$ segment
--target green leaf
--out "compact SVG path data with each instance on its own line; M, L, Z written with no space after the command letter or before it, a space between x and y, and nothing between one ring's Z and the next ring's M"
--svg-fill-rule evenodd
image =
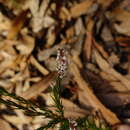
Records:
M70 130L69 126L69 122L67 118L65 121L64 119L62 123L61 121L61 125L59 129L60 130Z

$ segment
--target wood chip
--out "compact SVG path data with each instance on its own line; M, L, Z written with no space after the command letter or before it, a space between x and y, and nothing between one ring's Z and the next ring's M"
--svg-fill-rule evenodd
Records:
M76 54L72 56L73 61L77 64L79 68L83 68L83 64L82 64L81 60L77 54Z
M56 34L54 30L55 30L54 26L53 26L49 28L47 34L47 42L45 46L47 47L45 48L50 48L54 43L56 39Z
M1 119L0 120L0 130L12 130L14 129L10 127L12 126L8 125L10 124L5 121Z
M0 31L4 31L2 30L7 31L10 29L11 25L11 21L5 16L0 12Z
M17 35L23 26L26 19L27 13L29 11L24 11L17 17L15 17L17 18L13 21L12 26L10 29L9 33L8 34L7 39L10 40L15 38L16 35L17 37Z
M91 56L92 48L93 40L92 31L93 33L92 29L93 31L94 21L93 20L89 20L88 25L87 23L86 37L83 49L85 57L88 61L90 60Z
M109 92L111 93L98 94L98 95L102 101L103 103L112 108L112 107L116 107L123 106L121 107L125 106L125 105L130 103L130 92Z
M28 121L26 118L26 120L22 120L19 116L15 116L3 115L3 118L7 120L9 122L15 125L22 124L29 123L29 122L31 118L28 117ZM5 128L5 130L6 130L6 129Z
M94 1L95 0L86 0L82 2L78 4L77 4L73 7L70 9L71 16L75 18L87 13L87 12L92 5Z
M86 32L87 38L86 38L84 47L84 51L86 55L87 56L85 56L88 61L89 61L91 57L92 47L92 36L90 32Z
M115 10L113 10L112 14L111 12L112 17L116 20L114 21L118 21L121 23L119 24L115 22L114 25L115 28L117 32L121 33L127 36L130 36L130 28L129 30L130 22L130 12L127 11L119 8L118 6Z
M65 111L65 117L69 118L73 118L71 117L76 118L83 117L89 114L89 111L85 110L82 109L77 106L77 105L66 99L63 99L62 97L62 103L64 107Z
M117 130L130 130L130 126L128 125L124 125L126 124L122 125L119 125L117 128Z
M24 35L22 38L20 43L16 45L16 47L19 51L21 55L29 55L33 50L35 46L35 42L34 38L28 35Z
M108 1L104 0L98 0L98 3L101 4L103 9L107 9L107 7L109 7L112 3L114 0L106 0Z
M41 65L40 66L40 62L39 64L38 62L33 55L32 57L31 55L30 60L31 64L35 66L43 75L48 75L49 73L49 71Z
M62 98L61 97L62 104L64 108L64 116L67 118L75 118L76 119L80 117L84 117L84 116L89 114L89 111L82 109L75 104L69 100ZM51 106L55 105L54 104L54 102L52 98L50 93L45 94L43 93L39 95L41 96L45 99L46 103L46 105L47 105L49 109L53 110L55 113L55 108Z
M115 76L118 80L122 82L122 85L123 83L125 87L129 90L130 90L130 80L127 79L119 73L112 68L105 59L103 59L99 53L97 53L99 52L95 50L94 53L96 61L101 70L111 75Z
M59 16L61 19L70 21L71 17L69 10L66 9L68 8L62 7L61 6L61 10Z
M99 73L102 78L111 82L112 81L117 81L119 80L115 77L105 72L102 71Z
M114 81L110 82L110 86L111 84L115 90L119 92L124 92L128 91L126 87L119 81Z
M73 63L71 63L70 66L71 73L73 74L74 78L82 92L82 93L84 96L85 99L86 97L86 102L89 102L93 108L97 110L97 111L101 111L101 112L103 116L109 124L113 125L119 123L120 123L120 121L115 114L105 107L97 98L94 94L93 92L89 87L89 86L81 76L80 72L76 65ZM85 106L85 101L84 104Z
M109 58L109 55L108 54L101 45L94 40L93 41L94 45L96 48L102 55L105 59Z
M48 88L50 84L54 79L56 75L56 73L51 73L46 77L42 79L42 80L37 83L36 83L32 86L30 87L32 88L30 88L25 92L20 95L22 97L26 99L30 99L35 97L40 94L40 93L44 91Z
M34 32L36 33L40 31L45 25L46 23L47 25L48 20L45 20L46 17L45 16L47 9L49 5L50 0L41 1L41 4L40 1L30 0L29 3L29 7L31 12L33 16L32 21L32 27ZM50 21L52 21L50 25L49 26L55 22L52 20ZM40 8L39 6L40 4Z

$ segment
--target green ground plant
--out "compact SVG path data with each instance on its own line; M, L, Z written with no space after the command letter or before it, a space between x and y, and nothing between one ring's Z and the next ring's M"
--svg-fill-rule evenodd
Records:
M50 110L46 107L42 107L39 105L37 105L28 100L25 99L13 93L10 93L4 89L5 88L0 87L0 103L11 107L14 109L20 109L24 111L26 115L31 116L43 116L43 118L45 118L49 119L49 123L37 129L38 130L46 130L49 128L53 128L57 126L59 127L59 130L109 130L109 128L104 126L105 125L99 125L102 127L97 127L95 122L94 119L91 118L91 120L87 117L76 119L71 119L65 118L64 113L64 108L61 101L61 80L64 80L64 75L66 68L67 62L63 61L66 60L65 55L63 55L64 51L63 49L58 51L58 59L57 57L58 65L58 76L57 76L53 86L52 87L52 98L54 102L55 112L54 112ZM61 55L62 53L62 57ZM8 97L10 98L7 98Z

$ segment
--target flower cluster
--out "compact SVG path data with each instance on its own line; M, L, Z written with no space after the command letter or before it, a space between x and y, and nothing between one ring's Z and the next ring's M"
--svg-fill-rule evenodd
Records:
M56 57L57 65L57 70L60 78L63 78L66 74L68 64L67 55L67 51L63 48L59 48L57 52L57 59Z
M75 120L71 120L69 119L70 130L77 130L76 126L77 128L77 122Z

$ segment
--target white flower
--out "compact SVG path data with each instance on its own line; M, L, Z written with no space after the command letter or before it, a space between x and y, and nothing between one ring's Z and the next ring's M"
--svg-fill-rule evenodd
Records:
M56 57L57 63L57 70L60 78L63 78L66 74L67 69L68 65L67 55L67 51L63 48L59 48L57 52L57 59Z
M77 128L77 122L75 120L69 119L70 130L77 130L76 126Z

